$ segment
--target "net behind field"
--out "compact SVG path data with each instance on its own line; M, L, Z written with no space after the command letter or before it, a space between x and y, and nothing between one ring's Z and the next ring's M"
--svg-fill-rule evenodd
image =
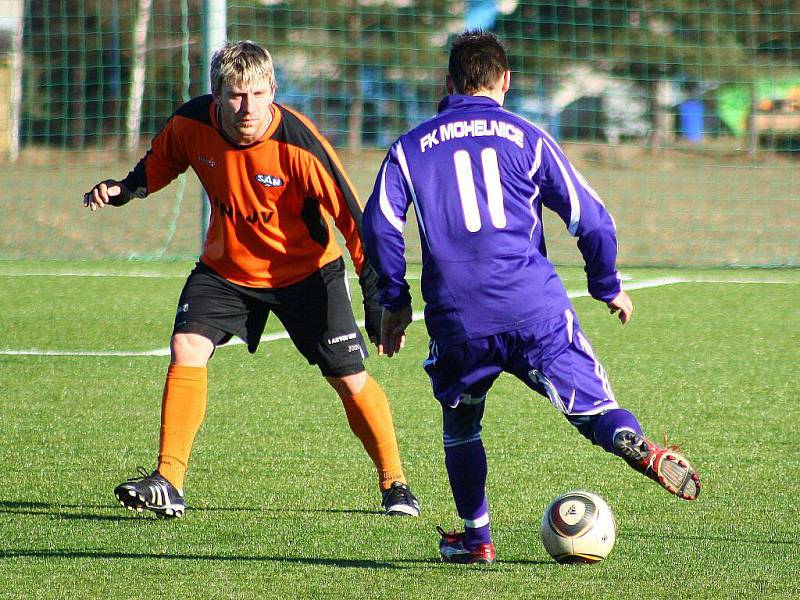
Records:
M307 113L336 146L362 199L368 197L385 150L399 134L433 114L442 95L450 39L467 25L489 26L508 43L513 75L507 106L552 133L608 207L617 222L621 265L742 266L800 266L799 155L800 127L800 8L785 3L739 12L720 2L645 13L634 3L538 2L258 2L228 1L227 38L251 38L269 47L276 63L279 89L276 100ZM203 18L201 1L83 0L60 4L10 1L23 9L16 28L0 29L0 81L9 93L0 99L0 187L5 225L0 233L0 259L189 258L199 255L201 240L200 186L193 173L144 200L90 214L81 207L81 195L102 178L122 178L145 151L149 142L184 99L207 92L207 75L202 72ZM558 263L578 264L580 253L555 216L546 214L544 223L551 258ZM411 259L421 258L412 214L407 239ZM140 104L136 102L135 66L145 67ZM21 87L14 102L15 73L21 73ZM17 136L12 138L13 114L19 114Z
M797 209L797 179L794 165L780 162L757 166L734 161L723 167L719 162L677 151L657 157L644 156L638 149L617 148L600 158L597 149L565 143L567 153L604 200L617 223L621 265L750 266L800 265L800 213ZM124 160L107 161L83 154L59 152L28 159L28 165L0 166L4 187L4 227L0 236L0 256L4 259L40 258L44 259L151 258L191 258L198 255L200 244L200 186L194 174L186 174L184 188L179 181L143 200L136 200L122 208L107 207L98 213L90 213L81 207L82 193L101 177L119 177L127 173L128 165ZM363 199L370 193L383 153L376 151L342 152L345 165ZM581 259L574 242L555 215L546 213L544 222L551 259L560 264L575 264ZM406 239L410 259L421 259L416 223L410 211Z

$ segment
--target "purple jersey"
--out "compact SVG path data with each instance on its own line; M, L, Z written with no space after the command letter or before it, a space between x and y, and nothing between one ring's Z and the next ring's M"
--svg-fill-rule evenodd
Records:
M407 211L413 203L418 222L423 254L422 286L426 323L430 337L440 342L457 342L514 330L564 312L571 304L551 262L547 259L542 227L542 204L558 214L577 241L585 262L590 295L601 301L611 301L621 290L616 264L617 244L613 221L599 198L549 135L487 97L451 95L441 101L437 115L399 138L388 151L363 216L365 249L379 276L380 302L392 311L410 304L409 286L406 281L403 232Z

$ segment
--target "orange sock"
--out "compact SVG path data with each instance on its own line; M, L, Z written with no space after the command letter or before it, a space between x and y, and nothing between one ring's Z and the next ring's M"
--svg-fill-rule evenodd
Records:
M177 488L182 490L194 438L203 421L207 403L207 367L193 367L171 364L167 373L162 402L160 445L158 461L158 472Z
M347 418L352 431L360 440L377 469L380 487L382 491L389 489L393 481L406 482L401 463L389 404L384 392L376 381L368 375L366 383L359 393L342 399Z

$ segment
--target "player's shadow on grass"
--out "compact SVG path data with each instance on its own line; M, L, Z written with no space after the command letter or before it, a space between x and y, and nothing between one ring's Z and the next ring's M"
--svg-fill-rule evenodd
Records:
M299 514L315 513L328 514L338 514L371 515L380 514L378 510L358 509L312 508L301 507L293 508L271 507L241 507L225 506L221 507L209 506L192 506L187 510L202 512L241 512L264 513Z
M79 514L64 511L95 509L110 509L113 505L69 505L40 502L8 501L0 501L0 514L18 514L47 516L67 520L110 521L123 521L130 518L124 515L87 514L83 513Z
M0 551L0 559L17 558L70 559L80 558L95 559L127 559L138 560L147 559L160 560L213 561L236 562L244 561L310 565L315 566L331 566L345 568L398 569L407 569L428 564L432 561L424 560L380 561L361 559L346 559L274 556L268 555L224 555L202 554L137 553L129 552L94 552L64 549L66 550L16 550Z
M266 555L257 556L247 555L176 554L160 553L151 554L127 552L94 552L64 549L66 550L14 550L0 551L0 559L27 558L60 559L95 559L168 560L240 562L244 561L336 567L340 568L408 570L421 567L430 568L441 564L443 569L462 568L462 565L444 565L439 559L402 559L394 561L379 561L364 559L348 559L274 556ZM503 565L518 566L553 565L553 561L529 560L505 560L495 566L481 567L490 571L502 569Z
M70 520L124 521L149 516L156 517L151 513L133 513L122 508L117 504L100 505L96 504L74 505L39 502L15 501L0 501L0 513L38 515L50 516ZM377 510L373 511L365 509L284 508L268 507L193 507L189 508L193 512L242 512L268 514L292 514L297 515L317 513L334 514L375 515L380 514ZM92 509L125 511L116 515L76 513L70 511L77 510L86 511Z

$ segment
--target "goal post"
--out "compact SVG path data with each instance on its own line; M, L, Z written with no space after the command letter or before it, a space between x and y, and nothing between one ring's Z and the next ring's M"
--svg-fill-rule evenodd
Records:
M202 31L203 43L203 67L202 71L205 76L206 84L210 92L210 82L209 78L211 59L214 51L224 45L227 40L227 0L203 0L203 27ZM210 219L210 201L205 190L201 191L200 243L202 244L205 239Z

